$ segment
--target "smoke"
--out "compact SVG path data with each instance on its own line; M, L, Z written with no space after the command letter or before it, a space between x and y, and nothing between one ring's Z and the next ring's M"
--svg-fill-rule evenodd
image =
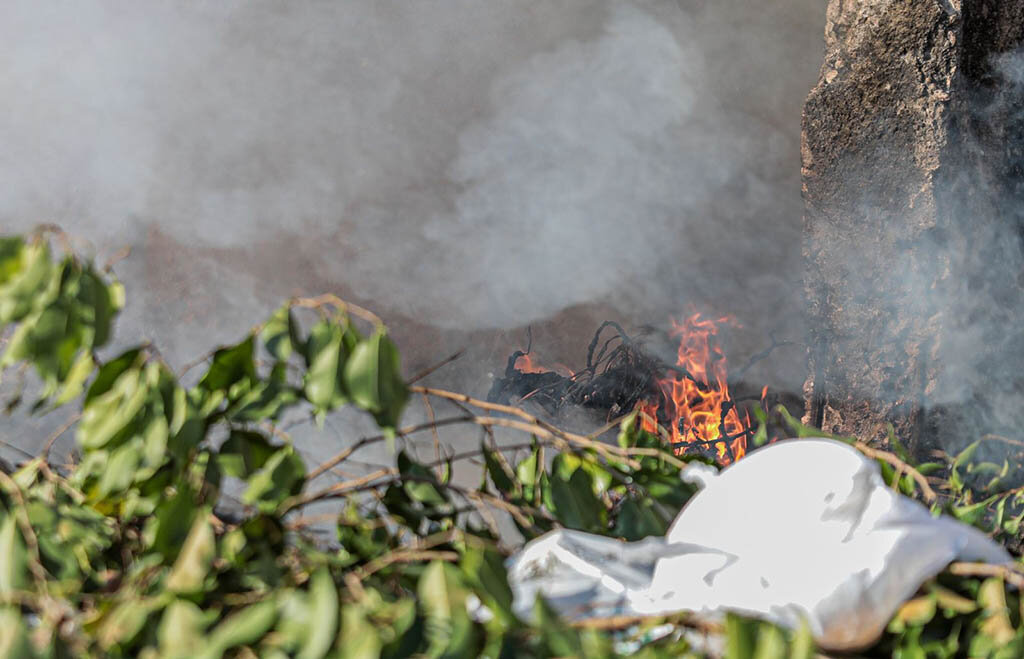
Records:
M1020 177L1024 139L1024 48L991 57L988 77L971 87L969 122L962 131L961 162L954 162L945 199L950 206L950 221L956 225L951 235L963 237L950 241L942 231L934 236L932 248L950 260L945 286L926 293L944 314L945 345L941 346L942 374L930 388L929 401L936 406L959 407L974 434L993 432L1017 437L1024 422L1020 401L1024 394L1024 337L1019 330L1024 317L1024 185Z
M698 130L698 97L704 82L702 56L687 25L675 34L653 16L631 5L612 7L597 37L585 42L571 40L550 52L537 54L493 82L489 94L490 115L460 132L456 157L447 169L447 178L458 187L453 212L428 218L416 242L391 245L376 223L360 225L357 241L376 245L379 253L397 252L402 263L414 259L425 246L428 256L414 274L443 285L459 306L440 310L439 322L452 325L483 324L512 327L553 314L566 307L620 293L622 283L655 277L658 268L684 256L666 236L686 232L690 213L704 206L735 170L736 161L716 158L715 147L731 147ZM373 260L361 281L388 281L403 276L394 263ZM430 314L434 300L410 300L413 315Z
M129 286L129 304L119 338L130 343L144 334L179 365L217 342L237 338L286 295L333 290L371 305L387 318L413 319L440 332L514 330L592 304L636 324L662 321L691 303L739 316L760 349L771 330L801 339L799 120L801 104L819 66L824 7L820 0L726 1L677 0L480 3L475 0L402 3L241 0L132 4L103 0L40 3L14 0L0 5L0 85L6 111L0 119L1 225L6 232L55 221L104 257L129 244L135 251L117 268ZM798 390L804 369L796 351L772 373L780 385Z

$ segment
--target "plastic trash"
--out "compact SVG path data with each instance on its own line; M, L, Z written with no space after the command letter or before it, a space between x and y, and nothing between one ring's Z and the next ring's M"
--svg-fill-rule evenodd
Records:
M890 489L883 481L877 464L850 446L834 440L813 438L782 441L757 450L720 472L705 465L692 465L683 470L683 479L701 487L675 519L665 536L629 543L573 530L553 531L529 543L508 562L516 614L528 620L537 595L543 596L560 614L572 620L623 615L658 615L686 611L714 617L730 610L796 629L805 621L822 649L855 650L875 642L897 609L928 579L956 560L1010 563L1010 554L980 531L948 517L933 517L925 506Z

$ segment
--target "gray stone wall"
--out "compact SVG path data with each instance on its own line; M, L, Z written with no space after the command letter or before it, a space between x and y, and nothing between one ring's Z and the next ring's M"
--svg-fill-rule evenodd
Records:
M811 361L806 420L830 431L853 434L867 440L885 438L888 423L920 450L930 446L954 447L988 432L1011 433L1020 426L1022 349L1019 329L1024 316L1020 238L1020 80L1014 79L1024 25L1024 2L834 0L828 5L825 56L820 78L804 106L802 143L807 313Z

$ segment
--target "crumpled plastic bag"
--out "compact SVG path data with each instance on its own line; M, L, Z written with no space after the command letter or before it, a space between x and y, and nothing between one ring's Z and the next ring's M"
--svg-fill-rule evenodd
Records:
M892 490L883 482L878 465L847 444L827 438L785 440L759 449L719 472L705 465L689 465L681 477L701 487L678 515L665 536L629 543L573 530L555 530L527 544L509 563L509 579L514 595L514 611L526 620L540 594L564 617L575 620L622 615L658 615L686 611L714 617L730 610L796 629L806 622L820 647L830 650L855 650L875 642L895 612L923 583L955 560L1009 564L1011 555L980 531L948 517L933 517L925 506Z

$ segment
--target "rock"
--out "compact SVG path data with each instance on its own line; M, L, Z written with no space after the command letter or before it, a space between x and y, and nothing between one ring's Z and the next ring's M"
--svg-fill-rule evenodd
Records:
M1022 426L1024 342L1016 336L1024 318L1022 285L1021 148L1024 76L1015 79L1016 53L1024 37L1024 0L830 0L825 29L826 54L818 82L807 99L803 112L802 177L805 206L804 247L810 375L805 391L808 423L865 440L885 439L888 423L919 452L936 444L949 448L986 432L1009 432Z

